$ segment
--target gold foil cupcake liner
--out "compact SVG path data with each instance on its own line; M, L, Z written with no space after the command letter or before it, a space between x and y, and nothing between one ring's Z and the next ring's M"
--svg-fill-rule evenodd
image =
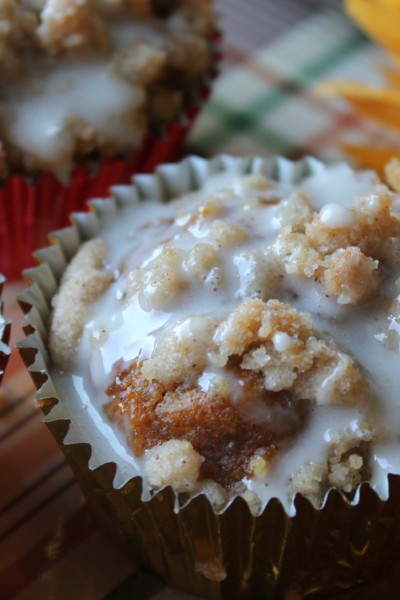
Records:
M272 499L259 516L254 516L242 497L236 497L220 512L216 512L204 495L197 495L180 507L176 494L168 487L153 494L143 489L140 475L131 472L125 457L116 456L105 436L88 417L87 412L69 390L58 387L46 346L51 302L66 266L84 241L96 235L111 216L129 203L157 197L164 201L197 189L210 176L217 173L241 174L260 173L285 184L296 184L304 177L323 171L326 166L310 157L294 164L284 159L239 158L220 156L208 161L192 156L178 164L159 167L154 175L136 176L134 187L118 186L113 189L113 199L91 202L91 213L73 215L73 227L52 234L53 245L35 254L41 265L24 273L31 284L19 300L27 315L23 324L27 336L18 346L38 389L37 402L45 415L44 420L68 459L89 503L99 519L131 556L137 557L174 585L192 593L212 599L252 599L295 598L315 594L333 593L373 578L393 562L400 548L400 476L390 474L387 498L380 498L367 483L361 484L352 502L337 490L330 490L319 510L298 493L294 501L295 513L289 516L278 499Z

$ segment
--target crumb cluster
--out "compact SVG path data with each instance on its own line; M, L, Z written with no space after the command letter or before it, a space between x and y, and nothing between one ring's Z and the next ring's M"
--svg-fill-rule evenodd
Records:
M332 320L351 318L346 311L369 307L378 314L376 332L391 349L398 344L400 304L397 295L388 300L382 283L398 256L400 221L399 197L381 184L346 208L329 204L316 212L306 194L297 190L280 195L279 189L271 189L271 183L260 175L244 178L235 188L224 189L197 203L194 209L180 211L173 226L168 220L169 236L159 244L139 266L126 260L118 266L125 283L120 294L120 310L137 298L144 311L163 311L176 316L157 332L151 356L138 357L122 369L117 366L113 381L107 391L106 414L126 431L135 455L144 457L147 478L154 488L169 484L181 494L205 489L216 507L233 494L242 494L256 512L261 500L242 483L271 476L276 458L289 449L300 434L308 428L315 410L352 410L358 417L357 425L331 435L324 452L292 474L287 484L292 493L301 492L318 505L331 485L351 494L362 480L368 479L370 448L378 434L373 417L374 398L365 374L356 361L333 340L315 328L313 311L298 310L295 297L307 286L331 303ZM53 359L60 365L71 363L68 349L57 350L59 337L74 350L86 317L79 308L80 330L72 322L71 335L61 329L56 321L70 322L67 294L71 277L69 270L62 286L56 305L50 339ZM78 281L92 276L78 262L94 251L92 246L84 245L69 268ZM98 296L110 282L97 262L92 277ZM255 231L267 213L275 224L264 239ZM204 299L200 312L191 313L187 307L196 295ZM78 305L87 309L87 298L78 293Z
M335 297L340 304L357 304L372 295L379 287L378 261L392 259L398 256L400 248L400 199L383 186L370 196L358 199L348 211L351 215L351 221L347 227L336 227L325 221L322 212L307 215L306 219L296 223L295 228L291 225L279 234L273 248L274 253L284 264L287 273L302 275L320 281L328 294Z
M11 170L34 171L39 169L58 168L63 157L54 157L53 161L44 161L42 156L23 147L10 126L14 108L18 103L18 95L14 98L13 87L19 90L32 85L33 93L37 94L37 83L31 83L33 75L40 72L44 84L61 65L106 58L105 68L129 85L134 86L142 102L132 105L128 119L131 124L136 123L141 136L148 131L156 129L179 115L191 91L196 90L210 73L213 61L211 43L216 31L216 18L209 0L114 0L41 0L36 2L0 0L0 143L2 150L0 157L0 176L4 176ZM67 123L61 123L60 127L66 128L76 141L72 153L75 160L98 153L101 157L137 149L137 141L133 139L131 147L122 144L77 115L71 113ZM124 24L137 25L128 38L119 32ZM146 29L154 34L141 32Z
M21 54L29 43L34 41L35 37L35 33L38 25L38 18L35 11L25 6L25 4L14 0L0 0L0 21L1 25L0 30L0 81L18 73L21 67L20 58Z
M53 361L58 365L67 368L71 366L82 331L83 325L87 320L91 305L110 284L113 279L103 266L106 255L106 244L100 239L95 239L86 243L66 271L63 280L62 292L54 296L52 300L53 311L52 324L49 340Z
M365 422L359 428L356 432L345 431L331 441L327 455L323 460L316 460L303 465L290 481L289 486L293 493L301 493L317 505L321 500L321 489L326 489L330 487L335 487L347 493L351 493L363 480L367 480L370 472L367 461L369 457L369 445L374 439L375 433L371 425Z
M214 481L230 492L243 493L245 489L239 484L244 477L262 476L268 471L271 460L289 444L294 434L302 429L313 406L347 406L368 407L369 390L360 370L349 356L339 351L334 345L317 338L312 330L310 317L276 300L264 301L254 299L242 304L220 323L208 318L193 317L184 323L180 322L162 337L151 358L120 373L108 391L111 400L107 406L107 414L123 426L128 419L131 445L138 456L146 452L145 468L151 485L158 487L162 473L175 472L170 484L179 491L196 491L204 481ZM313 500L320 501L322 493L335 478L340 488L350 492L360 480L364 465L359 443L372 437L372 427L366 422L361 429L332 442L330 451L335 458L314 465L320 475L318 490L306 494ZM174 461L169 452L171 440L185 440L188 457L184 467L174 472ZM208 363L225 369L206 392L196 383ZM298 474L290 484L298 491L306 490L304 476ZM160 477L154 474L156 453ZM347 483L339 485L339 471ZM310 479L315 477L313 468L309 473ZM168 481L163 474L163 486Z

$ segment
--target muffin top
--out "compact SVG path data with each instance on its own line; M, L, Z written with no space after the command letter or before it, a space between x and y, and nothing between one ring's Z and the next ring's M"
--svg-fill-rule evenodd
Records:
M130 204L116 217L109 217L99 236L83 245L66 271L55 299L49 342L55 372L63 371L82 396L127 443L149 486L156 489L169 484L182 495L205 491L216 507L238 493L244 496L256 513L274 495L289 507L298 491L318 506L331 486L353 495L361 482L367 480L384 495L387 472L400 472L398 459L400 415L398 403L399 314L400 198L369 173L356 174L344 166L326 169L294 186L275 182L258 173L237 177L225 174L212 176L201 190L167 204L151 201ZM134 192L126 187L124 197Z
M211 41L215 34L215 17L209 0L0 0L0 178L14 172L54 171L62 177L67 175L79 160L126 153L139 148L145 134L176 118L189 98L210 72L212 60Z

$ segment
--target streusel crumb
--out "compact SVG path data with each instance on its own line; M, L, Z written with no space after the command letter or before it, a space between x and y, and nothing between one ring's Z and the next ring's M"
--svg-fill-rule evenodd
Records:
M341 248L329 255L322 261L318 271L318 274L324 287L329 295L337 298L338 303L343 304L356 304L364 300L378 289L380 282L378 271L378 261L371 258L362 253L358 247L349 247L345 249Z
M17 73L21 67L20 54L26 45L30 40L34 41L35 31L38 24L38 19L36 13L15 0L0 0L0 70L3 76L10 77ZM2 76L0 74L0 82Z
M66 269L62 283L62 292L54 296L52 301L53 311L52 323L49 336L49 346L54 363L63 368L67 368L71 365L82 330L84 324L89 314L90 306L110 284L112 279L110 273L105 270L103 263L106 253L106 244L100 239L95 239L83 245L73 263Z
M319 214L315 215L311 223L306 224L305 229L308 245L323 254L330 254L336 250L350 246L358 247L361 252L374 259L384 259L386 254L386 247L385 240L400 236L400 198L383 186L376 188L372 194L355 201L352 208L354 219L350 226L337 228L324 224Z
M327 456L322 460L317 460L304 465L291 481L291 486L294 493L300 492L312 501L315 506L319 506L327 490L332 486L349 493L354 491L363 479L368 479L370 474L367 462L368 456L368 444L373 439L374 434L371 428L367 423L363 423L357 432L346 431L330 441Z
M45 50L52 55L71 52L75 53L88 48L99 49L107 46L109 39L105 23L95 14L91 11L90 2L86 0L47 0L41 15L41 23L37 30L38 39Z
M393 190L399 193L400 191L400 160L397 158L392 158L390 162L386 165L385 169L385 173L386 179Z
M173 486L177 491L182 492L192 491L195 483L199 477L200 466L204 460L193 448L189 441L181 440L170 440L163 443L159 446L155 446L147 451L145 459L145 469L151 485L157 487L163 487L167 485Z

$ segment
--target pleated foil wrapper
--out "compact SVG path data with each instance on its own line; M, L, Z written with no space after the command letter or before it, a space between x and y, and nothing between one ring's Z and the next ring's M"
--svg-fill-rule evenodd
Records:
M182 156L184 143L199 112L210 94L212 83L217 74L220 57L220 34L211 42L211 49L213 64L209 72L195 90L188 94L182 111L178 118L156 132L149 132L138 149L130 154L118 157L113 157L99 161L85 162L75 168L66 182L60 180L55 174L48 172L39 173L36 177L31 177L15 174L0 182L0 271L8 278L19 276L24 269L33 265L33 252L48 243L48 233L53 230L70 225L69 215L74 212L87 210L87 201L93 198L108 198L110 186L130 183L132 176L138 173L152 173L155 167L166 162L178 161Z
M4 275L0 274L0 384L10 355L10 349L8 345L10 336L11 323L4 318L3 311L3 303L1 299L1 295L5 281Z
M159 167L154 176L136 176L134 190L127 193L124 187L113 188L113 198L105 202L91 202L91 213L73 215L73 227L55 233L52 237L53 245L36 254L41 265L25 273L31 284L19 300L26 314L24 325L26 337L18 346L38 389L37 403L45 414L44 420L65 454L75 473L89 504L101 522L133 558L138 558L172 584L191 593L210 599L296 599L310 595L316 597L337 592L373 578L382 573L396 558L400 549L400 476L390 475L388 496L383 500L366 482L361 485L352 501L336 490L329 490L319 510L299 493L294 500L295 514L289 515L278 499L272 499L258 517L252 514L245 500L237 496L220 512L215 512L205 495L198 495L180 506L175 493L168 487L153 494L145 492L140 475L127 476L106 439L84 425L84 409L70 406L68 390L59 388L52 375L52 366L47 347L47 336L52 297L56 293L65 268L84 241L97 235L109 218L135 199L141 201L156 197L164 201L197 189L212 174L228 171L235 176L251 173L264 173L267 177L289 184L295 184L305 177L325 170L323 164L310 157L294 164L284 159L238 158L222 156L208 161L193 156L178 164Z

